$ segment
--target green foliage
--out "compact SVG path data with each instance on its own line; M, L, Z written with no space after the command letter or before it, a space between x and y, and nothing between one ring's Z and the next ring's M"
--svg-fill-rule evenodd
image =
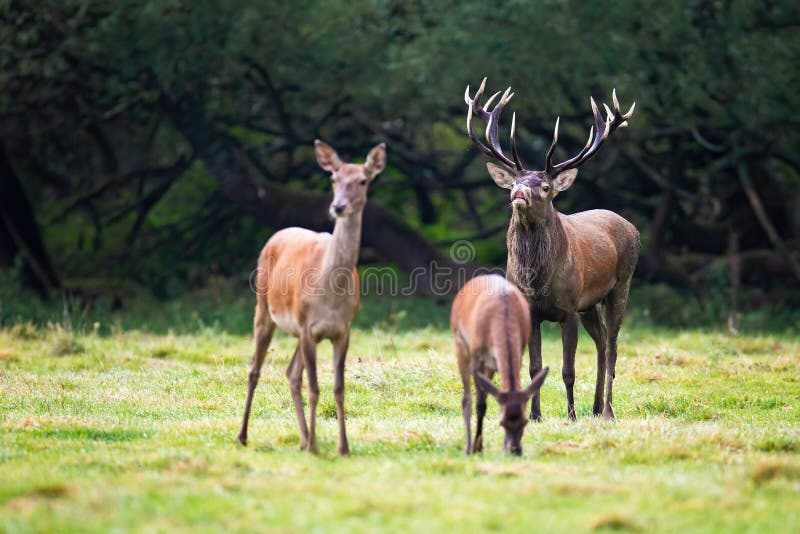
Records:
M748 172L778 233L792 252L800 240L797 207L800 200L800 141L792 117L799 106L797 58L800 53L796 10L792 2L646 2L627 0L613 4L561 1L408 3L388 1L225 2L166 0L95 2L7 2L2 12L0 60L0 127L11 156L33 199L52 256L70 281L99 277L171 297L218 275L237 275L252 267L258 249L272 230L256 222L258 214L206 170L205 140L232 142L248 173L242 180L327 191L327 181L312 160L311 141L317 136L330 140L348 158L360 158L378 140L389 140L389 167L371 192L371 201L388 207L443 248L457 238L477 236L478 261L503 264L502 226L508 217L507 195L493 186L464 131L463 89L488 76L491 90L512 85L522 157L533 168L540 168L556 116L562 116L560 159L583 145L589 121L588 95L608 101L615 86L624 104L637 100L637 114L555 203L564 213L601 206L622 213L639 227L650 253L720 255L729 229L739 230L743 251L773 248L742 190L740 172ZM667 206L664 227L651 226L658 205ZM654 279L669 279L655 261L649 263ZM767 268L757 265L753 285Z

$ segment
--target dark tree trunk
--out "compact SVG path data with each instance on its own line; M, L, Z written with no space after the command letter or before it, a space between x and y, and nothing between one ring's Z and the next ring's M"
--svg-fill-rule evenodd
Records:
M23 188L11 165L4 146L0 143L0 267L9 267L13 265L16 257L21 255L23 262L23 283L43 297L47 296L50 291L60 287L59 277L55 271L43 243L40 230L31 205Z
M217 179L225 193L243 211L266 225L276 228L298 226L317 231L330 231L333 225L328 216L330 195L297 189L258 177L234 142L223 134L214 130L190 105L166 101L165 110L177 128L188 140L196 156ZM439 252L417 231L396 214L376 203L368 203L364 212L362 235L362 247L368 247L383 260L395 264L413 279L416 290L424 294L444 295L455 292L478 268L471 260L460 263ZM257 257L258 251L253 251L253 257Z

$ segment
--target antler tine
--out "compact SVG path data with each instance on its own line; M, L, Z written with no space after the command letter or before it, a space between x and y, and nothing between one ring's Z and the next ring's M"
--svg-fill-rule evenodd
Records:
M481 84L476 92L474 97L470 97L469 92L469 86L467 86L465 93L465 101L468 105L467 126L467 132L474 144L483 152L488 156L495 157L494 152L482 142L476 136L472 127L472 120L473 114L477 114L479 118L485 122L489 119L489 115L479 103L481 97L484 91L486 82L486 78L484 78ZM493 96L490 101L495 97Z
M486 111L501 92L494 93L487 101L484 108L479 102L485 88L486 78L484 78L474 97L469 96L469 86L465 92L465 101L469 107L467 118L467 131L474 144L484 153L498 160L510 168L521 169L516 156L514 162L504 155L498 139L498 127L499 117L503 109L513 95L509 86L491 112ZM477 116L486 123L485 136L489 146L477 138L471 124L473 114Z
M558 132L560 119L560 115L556 121L554 129L553 139L550 147L546 155L545 170L549 174L553 167L552 161L552 157L554 153L558 140Z
M635 106L635 102L626 115L621 113L615 89L612 92L613 113L607 104L602 103L607 116L604 119L594 99L590 96L590 102L596 126L590 129L588 142L577 155L559 164L552 165L550 159L554 144L548 153L548 163L547 172L553 175L578 166L592 158L598 151L610 134L618 128L627 126L627 119L631 117Z
M512 122L510 136L511 146L512 150L512 154L514 161L515 166L517 170L523 170L524 166L519 155L517 150L517 146L515 138L515 115L515 111L512 115Z

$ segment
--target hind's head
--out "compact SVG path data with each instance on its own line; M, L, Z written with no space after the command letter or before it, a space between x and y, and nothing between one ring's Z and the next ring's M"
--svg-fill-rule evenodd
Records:
M333 188L334 196L329 209L331 216L336 217L347 217L363 210L366 203L368 186L373 179L384 169L386 162L386 145L382 143L374 147L367 156L366 161L362 164L343 163L334 149L320 140L315 140L315 153L318 164L325 170L331 173L331 181Z

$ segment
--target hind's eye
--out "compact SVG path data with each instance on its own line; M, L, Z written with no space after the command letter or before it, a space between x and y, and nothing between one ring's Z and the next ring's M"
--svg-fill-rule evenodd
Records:
M363 179L359 181L359 183L361 186L365 186L367 184L367 180L365 179Z

